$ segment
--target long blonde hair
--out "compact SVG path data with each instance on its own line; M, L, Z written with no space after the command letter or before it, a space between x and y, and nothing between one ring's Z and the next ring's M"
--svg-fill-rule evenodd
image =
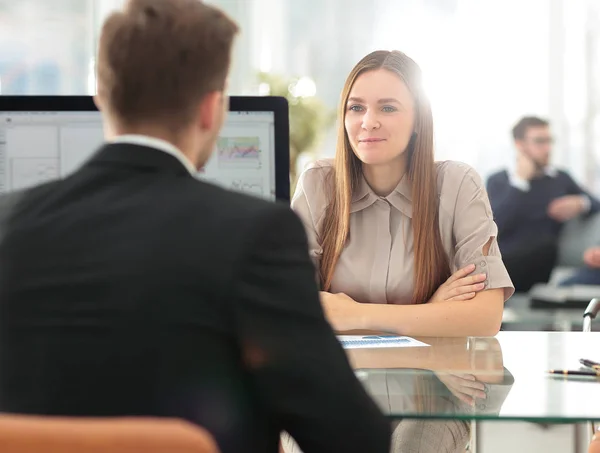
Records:
M363 73L379 69L385 69L395 74L403 81L414 98L415 112L414 134L407 149L407 175L412 187L414 250L414 261L415 265L413 303L422 303L428 301L436 290L450 276L450 268L448 258L444 250L439 229L438 214L437 178L435 170L433 144L433 119L430 105L422 90L420 81L421 75L418 65L406 55L398 51L375 51L366 56L352 69L343 88L339 110L338 136L334 166L330 182L333 187L325 214L321 235L323 250L320 267L321 286L324 291L329 291L336 264L349 238L350 211L352 196L358 185L362 172L361 162L352 150L344 124L347 101L354 82Z

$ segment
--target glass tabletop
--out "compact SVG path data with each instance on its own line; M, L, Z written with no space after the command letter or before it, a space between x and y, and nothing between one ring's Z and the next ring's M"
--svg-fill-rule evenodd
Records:
M521 294L517 294L507 301L504 306L502 326L503 330L518 331L576 331L581 332L583 324L583 309L579 308L560 308L560 304L553 308L532 308L530 299L527 295ZM600 322L592 323L592 331L600 331Z
M392 418L469 419L481 420L494 419L532 421L548 423L580 422L600 419L600 377L549 375L548 370L555 369L579 370L579 359L584 358L600 362L600 333L560 332L500 332L496 338L416 338L430 346L391 348L351 349L346 351L359 379L384 412ZM481 390L473 390L473 386L480 386Z

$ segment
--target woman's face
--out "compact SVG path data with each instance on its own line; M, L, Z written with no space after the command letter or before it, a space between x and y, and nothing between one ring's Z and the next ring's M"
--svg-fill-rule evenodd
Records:
M383 69L379 69L362 73L355 81L350 91L346 107L344 122L346 133L354 153L366 165L377 165L388 164L396 160L401 159L413 133L414 121L414 100L404 82L393 72Z

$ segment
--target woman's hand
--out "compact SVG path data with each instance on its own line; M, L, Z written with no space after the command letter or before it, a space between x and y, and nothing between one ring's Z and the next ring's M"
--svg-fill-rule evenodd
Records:
M320 292L321 303L327 319L334 331L347 331L363 328L363 305L355 301L350 297L343 293L338 293L334 294L326 292Z
M449 277L447 281L441 285L432 297L429 302L440 302L452 300L469 300L474 298L477 293L485 289L486 274L469 275L475 270L476 266L471 264L459 270Z
M457 398L470 406L474 406L477 399L486 399L487 397L485 384L476 380L474 376L466 374L435 373L438 378L450 391Z

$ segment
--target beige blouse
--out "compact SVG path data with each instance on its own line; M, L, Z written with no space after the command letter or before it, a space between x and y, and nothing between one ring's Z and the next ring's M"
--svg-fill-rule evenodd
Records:
M343 292L359 302L403 304L411 303L413 288L414 261L412 219L411 187L408 178L404 177L393 192L385 198L376 195L363 177L352 199L350 219L350 238L335 268L330 291L334 293ZM452 272L471 264L477 265L474 274L487 273L486 289L505 288L505 301L513 294L514 290L511 280L503 263L497 241L497 229L483 182L474 169L463 163L448 161L436 163L438 195L440 199L439 222L442 241L450 262ZM307 231L311 256L318 269L322 251L320 236L327 201L325 177L333 168L333 160L320 160L308 167L301 175L291 205L302 220ZM487 257L483 253L483 248L492 239Z

